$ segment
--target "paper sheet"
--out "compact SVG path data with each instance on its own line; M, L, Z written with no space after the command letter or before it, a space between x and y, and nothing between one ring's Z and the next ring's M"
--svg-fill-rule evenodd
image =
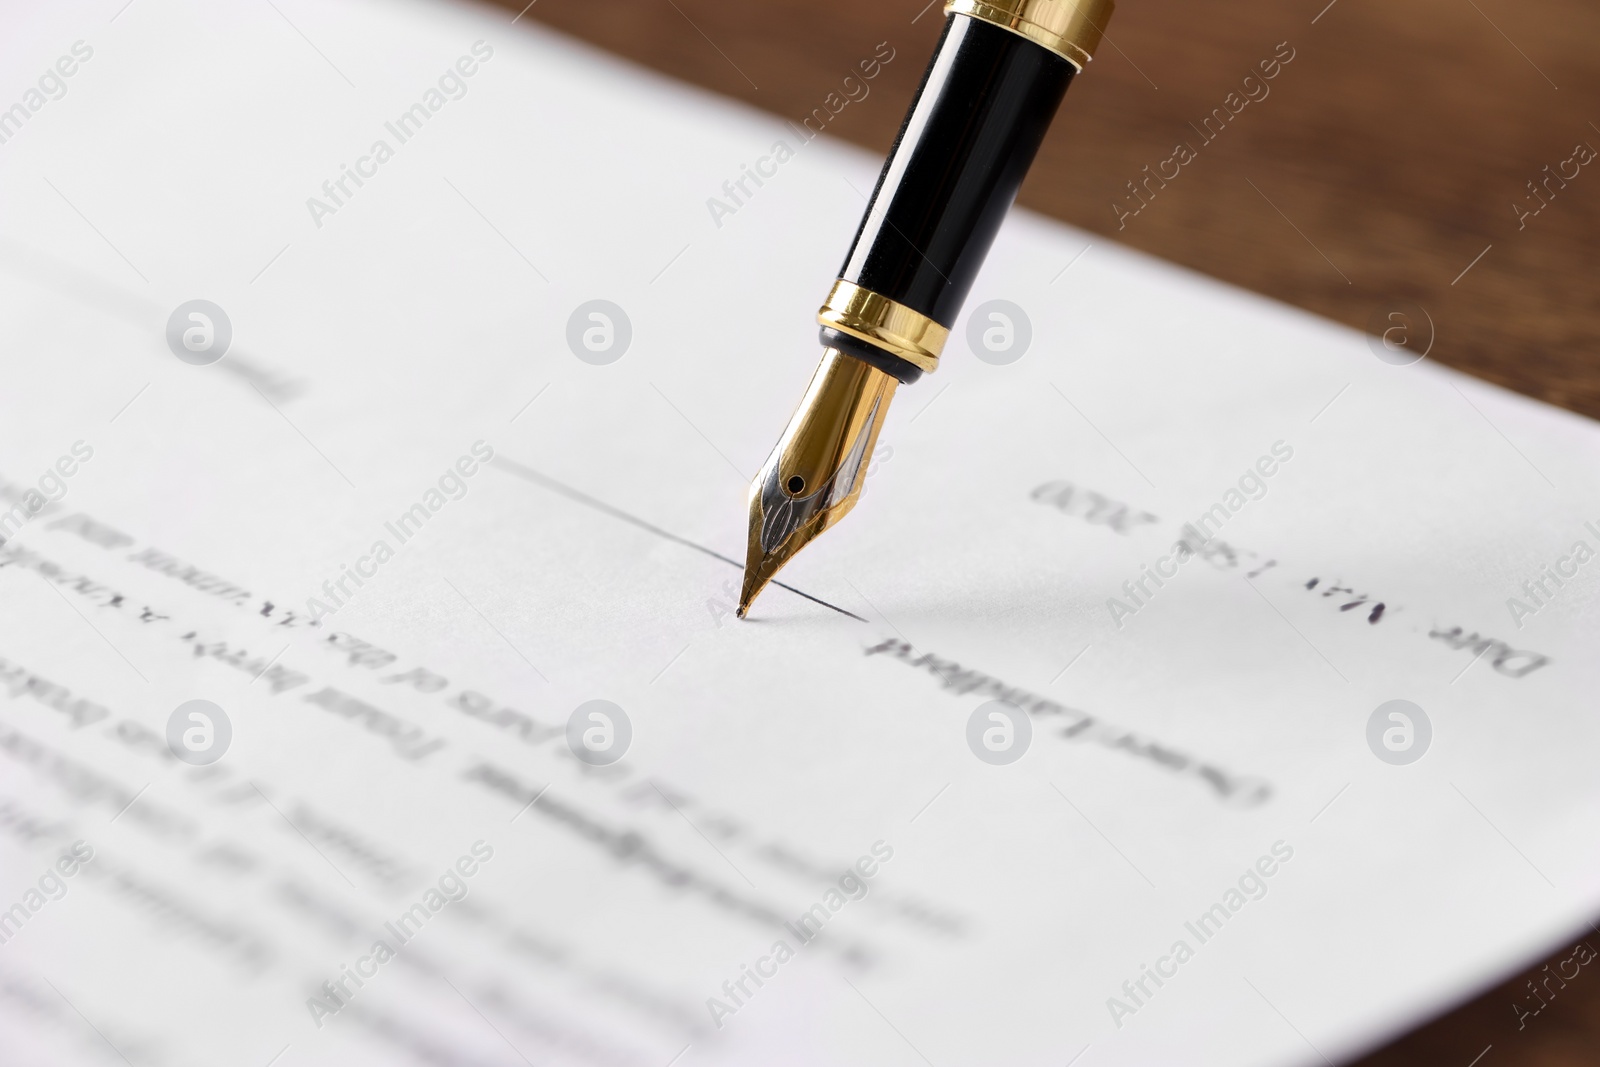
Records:
M1365 336L1019 211L1008 221L938 373L897 397L858 511L789 567L746 624L732 618L748 485L816 364L812 310L833 277L879 163L861 151L638 70L496 10L414 3L207 5L145 0L14 14L3 89L28 111L0 147L1 492L21 511L0 554L0 1029L8 1063L311 1064L1311 1064L1366 1048L1570 937L1600 901L1594 584L1600 435L1594 424L1437 367L1380 362ZM175 359L167 319L196 298L223 308L233 336L222 360L202 367ZM996 699L1020 708L1032 738L1015 763L986 762L983 739ZM173 752L218 741L219 722L173 716L194 699L220 707L228 736L216 762L190 766ZM977 358L984 334L1026 319L1027 350L1004 366ZM586 729L632 732L625 756L605 766L577 759ZM629 341L613 363L620 318L574 314L595 299L622 309ZM735 208L723 187L760 165ZM1378 716L1395 699L1426 715Z

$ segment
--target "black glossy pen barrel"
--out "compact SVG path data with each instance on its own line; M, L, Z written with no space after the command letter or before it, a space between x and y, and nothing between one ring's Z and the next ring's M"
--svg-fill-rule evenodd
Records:
M948 16L943 36L882 172L840 277L906 306L948 328L954 324L1000 226L1017 193L1076 70L1065 58L1007 29L963 15Z

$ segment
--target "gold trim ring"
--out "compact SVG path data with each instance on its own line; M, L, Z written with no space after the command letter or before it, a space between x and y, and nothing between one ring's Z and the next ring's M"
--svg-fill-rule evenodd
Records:
M965 15L991 23L1018 34L1056 53L1082 71L1092 58L1114 9L1114 0L949 0L945 6L946 12Z
M883 348L929 374L936 370L941 352L948 339L948 329L919 312L879 294L841 279L836 281L817 317L819 324Z

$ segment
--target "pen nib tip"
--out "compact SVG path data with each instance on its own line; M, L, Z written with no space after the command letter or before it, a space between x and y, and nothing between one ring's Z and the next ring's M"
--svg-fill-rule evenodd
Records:
M759 567L747 567L744 578L736 611L736 617L740 619L746 619L751 606L756 597L766 584L766 579L759 577Z
M828 349L811 385L779 443L751 487L748 498L748 537L745 569L737 616L743 619L755 598L802 548L853 508L861 493L867 467L897 382L891 375L836 350Z

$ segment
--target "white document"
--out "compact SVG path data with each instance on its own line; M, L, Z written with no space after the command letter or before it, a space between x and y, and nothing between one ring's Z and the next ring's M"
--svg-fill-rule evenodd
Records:
M1600 903L1595 637L1600 435L1594 424L1425 362L1391 366L1357 333L1019 211L1007 223L937 374L898 395L857 512L790 565L742 624L732 614L745 541L745 491L816 366L814 308L833 279L880 161L862 151L633 68L496 9L414 3L188 5L139 0L12 13L0 106L21 105L0 148L0 508L0 836L0 1042L7 1065L430 1064L1294 1065L1336 1060L1382 1041L1573 937ZM232 338L221 361L192 366L168 348L168 316L196 298L223 308ZM597 366L568 346L569 318L594 299L623 309L629 339L620 360ZM994 299L1023 309L1029 344L1009 366L975 357L970 316ZM1032 737L1015 763L979 759L1019 742L1014 722L973 715L993 700L1021 708ZM618 345L619 316L575 320L582 351ZM214 345L217 317L183 317L177 344ZM615 743L628 733L621 760L594 766L573 754ZM924 60L891 40L892 64Z

